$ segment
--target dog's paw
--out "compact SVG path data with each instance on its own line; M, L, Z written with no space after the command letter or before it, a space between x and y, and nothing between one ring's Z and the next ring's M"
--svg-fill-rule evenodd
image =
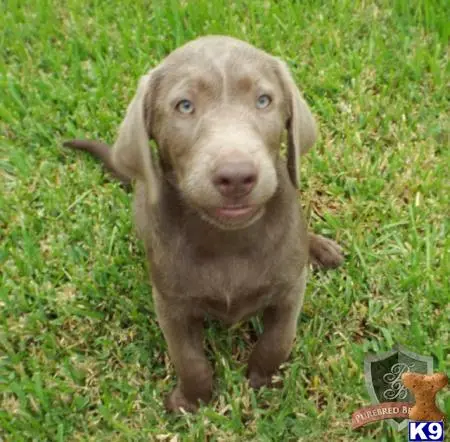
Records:
M249 383L251 388L256 389L258 389L264 386L271 387L272 385L272 376L268 375L263 375L254 370L248 373Z
M194 403L189 401L183 394L178 386L166 397L165 404L164 402L165 407L168 412L179 413L183 410L186 412L195 413L198 409L198 403Z
M309 247L310 261L314 267L322 269L330 269L339 267L343 263L344 259L342 248L334 241L319 235L313 234L309 234Z

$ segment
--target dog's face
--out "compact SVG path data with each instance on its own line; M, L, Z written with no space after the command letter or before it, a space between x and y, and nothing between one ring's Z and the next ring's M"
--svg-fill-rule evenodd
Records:
M277 59L243 42L227 37L206 37L194 41L176 50L142 80L137 94L129 108L115 147L116 165L130 167L130 140L136 137L137 126L136 119L141 120L146 137L156 140L164 172L173 174L182 196L201 213L204 218L223 229L243 228L258 219L264 212L265 205L277 189L276 163L284 130L288 129L292 181L297 184L298 158L301 150L306 151L314 141L315 135L313 119L306 105L299 95L285 66ZM141 170L147 168L153 169L147 146L132 166L135 173L148 180L150 186L157 186L155 171ZM134 132L121 136L125 132Z
M273 59L249 46L238 45L218 54L209 47L199 46L197 41L191 45L173 53L161 68L160 81L155 97L151 126L151 136L157 141L162 159L173 168L179 188L188 201L200 210L204 217L217 224L226 228L243 226L255 220L263 213L265 204L275 192L277 185L275 166L287 116L287 109L281 85L274 70Z

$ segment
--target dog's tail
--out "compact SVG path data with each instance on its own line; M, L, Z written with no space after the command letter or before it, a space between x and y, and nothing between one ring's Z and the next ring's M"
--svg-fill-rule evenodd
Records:
M117 170L114 165L112 159L112 151L109 145L99 141L87 140L70 140L63 143L64 146L79 150L86 151L96 158L100 160L106 170L115 178L121 182L121 183L126 189L130 189L131 185L131 179Z

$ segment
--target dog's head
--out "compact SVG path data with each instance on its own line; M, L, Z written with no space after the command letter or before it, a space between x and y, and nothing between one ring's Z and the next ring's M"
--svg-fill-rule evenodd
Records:
M173 176L183 197L209 221L221 228L230 229L243 228L256 220L264 213L265 205L274 194L278 184L276 165L284 131L288 130L288 158L287 165L292 182L296 187L299 182L299 157L312 146L316 137L314 120L292 78L286 65L278 59L246 43L229 37L212 36L197 39L172 52L161 64L141 78L136 95L129 106L114 147L113 160L117 169L126 175L146 181L153 201L158 198L161 173ZM149 146L149 139L154 139L158 147L161 168L155 166Z

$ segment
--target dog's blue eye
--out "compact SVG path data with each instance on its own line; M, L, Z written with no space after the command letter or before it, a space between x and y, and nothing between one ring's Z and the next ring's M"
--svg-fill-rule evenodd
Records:
M192 102L186 99L184 99L177 103L176 109L181 113L188 114L189 114L193 112L194 110L194 106Z
M256 102L256 107L259 109L263 109L269 106L272 100L271 99L268 95L264 94L260 96L259 96Z

